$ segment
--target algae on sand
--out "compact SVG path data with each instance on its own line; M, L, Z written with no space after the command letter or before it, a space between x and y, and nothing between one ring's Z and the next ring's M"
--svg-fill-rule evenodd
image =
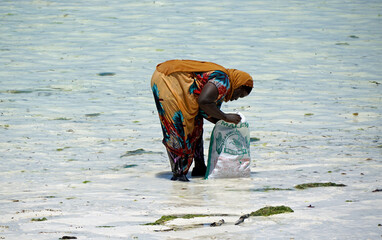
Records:
M295 212L289 207L285 206L281 205L283 206L270 206L262 208L256 211L251 213L250 216L268 216L278 214L286 213L291 212Z
M143 225L162 225L168 221L170 221L179 217L171 215L166 215L164 216L163 216L159 219L152 223L147 223Z
M267 187L263 188L254 189L251 191L260 192L276 191L291 191L294 189L286 188L276 188Z
M47 218L45 217L41 218L32 218L31 221L37 221L38 222L43 221L47 221Z
M235 223L235 225L238 225L244 222L244 220L250 217L251 216L269 216L277 214L287 213L290 212L295 212L289 207L285 206L281 205L283 206L269 206L261 208L256 211L249 214L242 215Z
M290 212L294 212L290 207L284 206L269 206L260 209L247 215L249 216L246 217L253 216L268 216L278 214L286 213ZM154 222L150 223L142 224L145 225L163 225L167 222L178 218L189 219L200 217L206 217L217 216L216 214L187 214L183 215L165 215L163 216L159 219ZM229 216L225 214L221 215L218 216L227 216Z
M347 186L343 184L338 184L330 182L325 182L327 183L310 183L300 184L295 186L296 189L303 189L319 187L343 187Z
M85 117L97 117L101 115L101 113L88 113L90 114L85 114Z
M292 212L294 212L290 207L284 206L277 206L275 207L271 206L267 206L269 207L264 207L254 212L251 212L250 216L269 216L277 214Z
M188 219L199 217L207 217L212 215L196 214L187 214L185 215L165 215L163 216L159 219L152 223L147 223L143 225L162 225L169 221L179 218Z

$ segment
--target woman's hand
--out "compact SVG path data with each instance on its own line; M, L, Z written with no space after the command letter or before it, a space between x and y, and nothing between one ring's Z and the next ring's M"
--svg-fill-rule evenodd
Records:
M223 119L224 121L232 123L237 124L241 121L241 119L240 115L236 114L225 114L225 119Z

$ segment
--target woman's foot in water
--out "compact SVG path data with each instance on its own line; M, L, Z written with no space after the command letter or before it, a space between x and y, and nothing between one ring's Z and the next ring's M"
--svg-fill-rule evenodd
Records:
M173 177L170 179L173 181L178 181L189 182L189 180L186 175L182 174L178 175L180 174L173 174Z
M207 169L207 167L203 164L204 165L195 166L192 171L191 176L196 177L204 177L206 173Z

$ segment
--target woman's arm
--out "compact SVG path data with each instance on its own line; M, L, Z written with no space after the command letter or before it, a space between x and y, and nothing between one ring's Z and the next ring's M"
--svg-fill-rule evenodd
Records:
M214 124L215 124L220 120L212 117L208 117L210 118L205 118L205 119Z
M220 119L229 122L237 124L240 122L241 118L238 114L226 114L220 110L217 106L215 101L218 97L219 93L217 87L212 83L207 83L203 88L200 95L199 94L198 103L200 108L207 114L211 117L220 120Z

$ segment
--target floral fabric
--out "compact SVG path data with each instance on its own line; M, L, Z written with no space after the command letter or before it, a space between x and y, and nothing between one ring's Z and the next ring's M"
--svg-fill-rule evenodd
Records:
M213 83L217 87L219 94L216 103L219 109L230 87L230 83L227 74L221 71L217 71L190 73L176 72L167 76L155 70L151 81L151 85L160 121L163 134L163 143L166 147L170 160L172 170L174 174L187 174L195 156L195 151L200 152L200 149L196 150L197 146L201 146L203 127L203 118L209 118L199 107L197 101L200 94L204 86L209 82Z

